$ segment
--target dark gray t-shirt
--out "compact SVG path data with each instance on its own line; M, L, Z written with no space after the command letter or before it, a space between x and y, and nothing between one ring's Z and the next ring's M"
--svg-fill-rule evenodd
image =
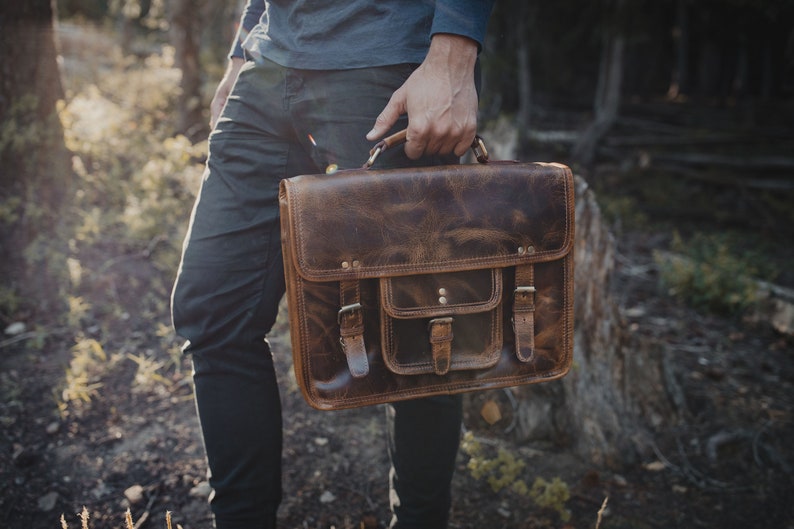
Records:
M449 33L466 36L482 44L488 19L494 0L288 0L248 0L242 19L240 30L232 51L232 56L242 56L244 48L253 58L264 57L283 66L306 69L348 69L406 63L420 63L424 59L432 34Z

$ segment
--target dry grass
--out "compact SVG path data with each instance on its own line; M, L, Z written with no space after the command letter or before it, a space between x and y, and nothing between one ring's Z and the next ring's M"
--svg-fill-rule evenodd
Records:
M125 514L125 529L138 529L141 527L148 517L148 512L137 521L139 522L133 522L131 511L128 508ZM83 507L81 514L80 512L81 529L90 529L89 524L89 513L86 507ZM172 529L171 511L167 511L165 517L166 525L166 529ZM61 515L60 521L61 523L61 529L69 529L69 526L65 519L64 515ZM176 529L182 529L181 525L176 524Z

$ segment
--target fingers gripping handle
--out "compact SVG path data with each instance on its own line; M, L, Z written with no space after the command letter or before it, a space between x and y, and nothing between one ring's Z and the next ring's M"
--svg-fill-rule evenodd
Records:
M377 143L370 151L370 157L365 163L363 167L368 168L372 167L379 156L382 152L392 147L404 144L407 140L407 128L385 138ZM479 163L487 163L489 158L488 152L481 137L476 135L470 147Z

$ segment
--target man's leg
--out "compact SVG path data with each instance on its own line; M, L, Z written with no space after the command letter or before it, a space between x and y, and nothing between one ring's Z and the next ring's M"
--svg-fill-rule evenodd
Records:
M387 419L389 426L389 446L392 468L390 473L391 505L394 515L390 527L397 529L444 529L447 525L451 500L450 488L454 472L462 422L462 399L458 394L398 402L387 406Z
M187 339L185 350L193 359L196 403L206 450L213 494L211 505L218 529L261 529L275 527L277 508L281 498L281 460L282 426L279 395L271 353L265 337L275 321L284 286L278 219L278 183L287 175L318 170L303 160L286 132L287 116L283 113L284 77L282 68L253 68L247 65L210 140L210 152L201 190L195 205L172 300L174 325L179 335Z
M442 396L398 403L388 408L389 436L389 452L392 460L391 481L392 506L394 513L393 527L401 529L441 529L446 527L450 505L450 489L459 443L462 420L461 396ZM298 139L312 137L306 141L317 165L323 167L333 163L344 169L359 167L365 162L372 144L364 138L376 117L414 68L410 64L389 67L337 72L297 72L294 85L300 87L290 109L295 117L293 121ZM385 152L378 160L376 168L403 167L411 165L438 165L444 163L457 163L456 156L430 157L416 161L409 160L399 147ZM395 130L408 126L404 117L396 124Z

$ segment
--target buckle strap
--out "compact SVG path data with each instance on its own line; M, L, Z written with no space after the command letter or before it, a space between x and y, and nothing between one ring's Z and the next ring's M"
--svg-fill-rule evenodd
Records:
M369 366L364 339L364 323L362 306L360 302L359 281L341 281L340 286L340 309L337 316L340 333L340 343L347 360L349 371L354 378L360 378L366 376L369 372Z
M522 362L530 362L534 356L535 350L534 327L535 295L536 290L534 284L534 270L533 265L521 265L516 267L515 276L515 286L513 305L513 328L515 336L515 345L517 358Z
M428 324L429 337L429 341L431 345L434 372L438 375L444 375L448 373L451 365L451 346L454 335L452 329L453 317L443 317L430 320Z

